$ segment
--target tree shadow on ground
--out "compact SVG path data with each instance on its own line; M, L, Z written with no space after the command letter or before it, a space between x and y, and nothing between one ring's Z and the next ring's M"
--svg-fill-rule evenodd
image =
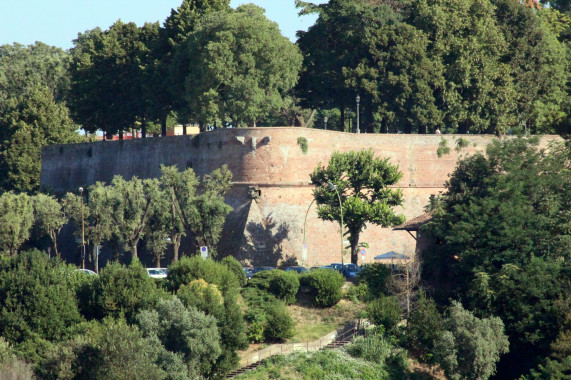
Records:
M270 214L259 223L253 222L249 222L246 227L246 243L241 246L241 257L249 262L251 266L288 266L297 264L297 259L292 255L284 256L283 247L283 242L288 239L290 229L288 224L283 221L280 225L274 220Z

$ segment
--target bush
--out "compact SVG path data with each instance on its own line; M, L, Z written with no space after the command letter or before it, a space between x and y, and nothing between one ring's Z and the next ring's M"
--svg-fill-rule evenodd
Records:
M184 257L171 265L168 269L168 275L165 284L168 289L175 292L183 285L188 284L194 280L203 279L210 284L215 284L225 297L228 291L237 291L240 287L239 281L233 271L225 265L210 259L206 260L197 255L192 257Z
M94 284L94 300L97 311L97 317L101 319L108 316L118 318L124 315L130 323L138 311L144 309L152 308L160 298L167 296L165 292L156 286L156 284L138 260L134 259L130 266L124 266L116 262L109 264L101 270Z
M270 285L270 291L279 299L283 300L286 304L290 305L295 303L297 294L300 286L299 275L295 272L273 271L278 272L278 276L271 280Z
M366 302L369 292L367 283L363 282L357 285L351 284L347 289L342 298L349 300L353 302Z
M37 250L29 252L21 253L13 258L2 257L0 264L0 333L10 344L18 344L33 338L50 340L61 339L68 327L83 320L78 310L74 292L68 284L68 278L74 269L57 259L49 259L47 255Z
M294 332L294 324L292 319L287 310L282 304L278 303L269 307L265 310L266 314L266 322L264 328L264 335L267 340L272 341L284 341L292 337Z
M146 337L159 340L164 347L169 351L181 354L191 373L191 378L200 377L207 377L213 370L214 365L221 353L220 338L214 317L208 316L194 308L186 308L177 297L167 300L160 300L156 310L143 310L137 316L137 321Z
M408 363L406 351L397 347L392 339L384 336L380 334L369 334L365 336L359 336L350 344L346 348L347 353L354 357L361 358L370 362L376 363L382 366L388 366L392 372L403 374L408 368Z
M312 296L314 305L321 307L330 307L338 303L342 297L342 291L341 289L345 282L344 277L339 273L335 271L324 269L318 269L306 275L302 276L302 281L305 286L309 287L311 296Z
M237 279L240 286L245 286L247 282L247 279L242 265L238 261L237 259L232 256L228 256L219 261L224 265L233 273L234 273Z
M203 312L208 315L212 315L219 320L223 320L224 314L224 300L222 295L215 284L209 284L202 279L192 281L190 284L181 286L177 292L177 296L187 308L193 307Z
M460 303L454 301L449 310L449 315L444 321L444 331L435 343L434 351L436 359L448 378L455 379L459 378L480 379L487 379L496 372L496 363L502 354L508 353L509 344L508 339L504 332L504 325L500 318L495 317L480 319L474 316L471 312L464 309Z
M390 276L390 269L385 265L377 263L367 264L363 266L357 277L357 283L359 284L363 283L367 284L368 290L368 295L367 299L370 300L381 297L383 295L388 295L386 284Z
M392 297L381 297L369 303L366 308L368 319L374 324L378 326L383 326L388 333L393 332L399 322L402 318L402 310L400 304L396 298Z
M12 349L9 343L5 341L3 337L0 337L0 379L33 379L33 371L30 365L18 359Z
M280 275L281 270L265 270L254 274L252 278L248 282L247 287L252 288L256 288L265 291L270 292L271 282Z
M415 308L408 316L406 332L406 344L411 353L421 362L431 365L435 364L433 353L434 347L434 343L438 338L442 330L442 318L436 307L435 301L425 296L424 292L420 292L420 296Z

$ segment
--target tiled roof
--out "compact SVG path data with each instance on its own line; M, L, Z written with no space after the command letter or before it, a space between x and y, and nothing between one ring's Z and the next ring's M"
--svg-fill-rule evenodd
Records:
M393 230L398 230L417 231L421 228L420 227L427 223L431 220L433 212L432 211L427 213L426 213L416 217L406 222L405 223L395 227Z

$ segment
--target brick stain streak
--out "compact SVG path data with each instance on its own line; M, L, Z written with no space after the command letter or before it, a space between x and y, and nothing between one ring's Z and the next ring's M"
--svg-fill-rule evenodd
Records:
M225 201L234 208L227 220L218 250L222 255L231 254L243 262L253 265L277 265L281 263L296 263L312 266L341 261L338 223L319 220L314 204L308 214L306 230L307 260L302 263L304 217L313 197L309 175L318 164L326 165L332 153L372 148L377 156L389 157L392 164L397 164L404 175L398 186L403 189L405 199L403 207L399 210L408 220L421 215L430 195L444 191L444 183L454 168L459 157L482 150L496 137L489 135L461 135L470 144L459 152L452 149L450 154L438 158L437 149L442 138L447 139L449 146L455 146L458 135L359 134L290 127L220 129L198 135L161 137L123 141L114 141L48 146L43 149L40 185L58 194L89 186L98 181L109 183L117 173L127 179L135 176L142 178L160 177L160 164L175 165L182 170L191 166L200 177L226 163L233 174L234 184ZM415 250L415 240L405 231L396 231L371 225L361 235L361 240L370 246L364 259L369 263L375 255L391 251L412 255ZM305 137L308 142L307 153L303 153L297 142L299 137ZM252 186L260 190L259 197L252 197ZM542 145L558 136L543 136ZM350 260L350 254L345 253L345 261Z

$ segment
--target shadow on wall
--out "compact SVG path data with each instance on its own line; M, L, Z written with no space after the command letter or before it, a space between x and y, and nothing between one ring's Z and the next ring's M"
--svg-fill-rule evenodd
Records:
M277 222L274 221L270 214L259 223L253 222L249 222L246 227L247 243L241 249L241 257L247 258L252 266L271 266L276 267L280 265L282 266L297 265L297 258L293 256L284 256L282 244L284 240L288 239L290 229L288 223L282 223L278 226Z

